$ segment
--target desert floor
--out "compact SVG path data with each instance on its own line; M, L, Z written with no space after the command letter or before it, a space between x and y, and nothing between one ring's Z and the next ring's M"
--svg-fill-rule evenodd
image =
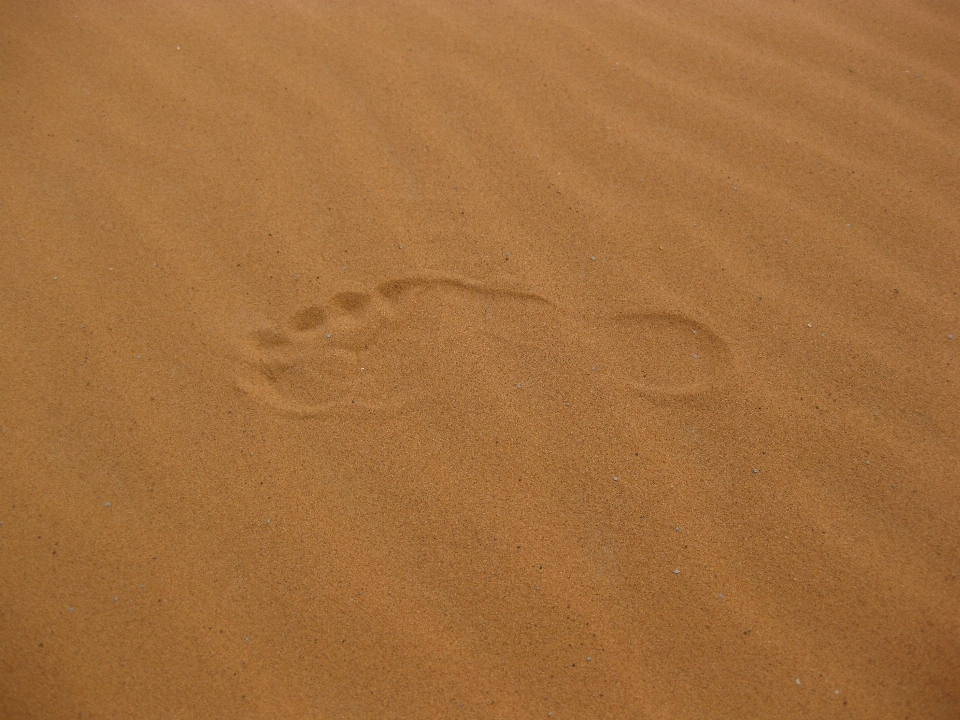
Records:
M7 2L0 4L0 709L2 718L960 718L960 6L949 0L354 2Z

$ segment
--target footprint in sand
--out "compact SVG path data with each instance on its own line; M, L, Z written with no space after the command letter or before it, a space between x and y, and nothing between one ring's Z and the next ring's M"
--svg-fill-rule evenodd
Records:
M335 294L322 304L305 306L296 312L282 329L264 329L256 333L245 354L239 380L240 387L254 397L285 412L308 416L346 407L392 410L428 392L444 377L457 384L491 381L498 372L497 363L508 357L534 371L540 361L568 367L571 379L582 367L596 366L598 376L652 397L691 397L711 391L723 378L732 358L727 344L707 327L681 314L650 312L618 313L594 319L576 316L538 294L455 278L422 275L386 281L369 292L346 291Z

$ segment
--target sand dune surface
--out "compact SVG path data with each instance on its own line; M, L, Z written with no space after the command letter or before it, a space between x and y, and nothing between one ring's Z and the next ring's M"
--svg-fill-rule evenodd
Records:
M2 718L960 718L960 8L935 0L719 2L605 0L596 2L19 2L0 5L0 710Z

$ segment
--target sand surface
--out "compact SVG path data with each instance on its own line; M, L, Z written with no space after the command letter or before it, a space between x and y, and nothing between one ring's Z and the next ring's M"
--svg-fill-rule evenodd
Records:
M645 2L31 2L8 0L0 10L0 717L15 718L960 718L960 8L955 1Z

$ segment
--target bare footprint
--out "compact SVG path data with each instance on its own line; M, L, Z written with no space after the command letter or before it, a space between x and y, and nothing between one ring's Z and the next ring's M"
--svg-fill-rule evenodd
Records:
M716 385L731 357L727 345L708 328L682 315L665 313L624 313L591 322L565 311L546 298L531 292L450 277L422 275L385 281L370 292L344 291L319 304L302 307L289 319L286 328L259 330L246 352L239 379L239 387L265 403L286 412L309 416L344 407L394 410L440 385L449 386L497 382L508 359L534 373L546 363L568 367L594 365L605 379L649 395L675 397L703 394Z
M312 305L301 308L289 320L286 328L262 330L256 333L254 345L246 351L239 379L240 388L280 410L302 415L314 415L339 406L351 406L382 408L391 404L390 393L383 393L374 376L365 374L369 358L376 353L376 335L381 323L383 299L372 293L345 291L335 295L322 305Z
M637 312L613 315L599 322L595 330L601 337L601 345L609 351L613 366L612 373L629 386L645 394L659 396L690 396L702 394L715 388L723 379L732 358L728 345L709 328L683 315L672 313Z

